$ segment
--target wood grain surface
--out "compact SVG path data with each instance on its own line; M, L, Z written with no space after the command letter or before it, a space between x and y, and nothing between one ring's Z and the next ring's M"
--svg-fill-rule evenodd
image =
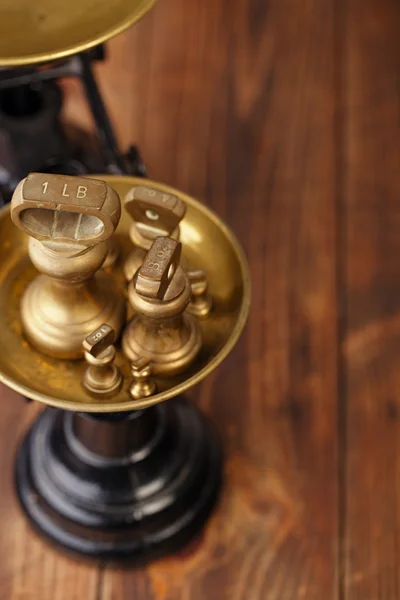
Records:
M343 159L346 177L343 201L343 236L346 336L344 350L346 369L345 395L347 408L345 447L346 451L345 506L344 521L345 585L346 597L352 600L400 598L400 293L400 105L399 98L400 64L400 4L394 0L384 0L378 4L372 0L357 0L347 5L347 25L344 38L347 49L347 59L344 71L344 84L347 112L344 127L347 142Z
M221 501L201 538L177 556L158 561L145 568L125 571L89 566L56 553L29 531L14 498L11 473L17 442L39 409L3 387L0 391L0 505L3 518L0 533L0 600L394 600L400 597L400 374L400 10L397 0L185 0L160 0L152 12L130 31L109 43L109 61L98 68L99 79L122 146L137 142L153 178L175 185L210 205L232 227L247 252L254 286L249 326L231 357L194 392L193 398L220 431L226 457L226 481ZM66 81L66 118L90 128L90 118L78 82Z

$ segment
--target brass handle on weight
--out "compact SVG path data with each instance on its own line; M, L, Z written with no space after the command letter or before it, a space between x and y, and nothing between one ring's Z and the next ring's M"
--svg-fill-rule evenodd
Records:
M153 241L158 237L162 236L177 237L178 233L177 229L186 212L186 204L175 195L144 186L139 186L131 189L125 199L124 204L125 208L132 218L139 237L140 246L149 249Z
M91 179L61 175L32 173L19 183L13 195L11 217L13 221L19 228L30 236L38 240L48 242L61 242L91 246L108 239L114 232L120 217L120 202L117 194L112 188L102 181Z
M116 355L116 351L113 344L115 340L115 331L108 324L104 324L85 338L82 345L85 353L84 356L88 366L84 374L82 383L87 392L91 395L101 398L108 398L118 393L122 386L122 376L119 369L113 363Z
M186 212L186 204L174 194L164 192L148 186L136 186L131 189L124 200L124 207L132 218L130 233L131 240L135 247L126 260L124 267L125 278L130 281L140 267L145 257L145 251L150 249L151 245L157 237L168 237L179 240L179 224Z

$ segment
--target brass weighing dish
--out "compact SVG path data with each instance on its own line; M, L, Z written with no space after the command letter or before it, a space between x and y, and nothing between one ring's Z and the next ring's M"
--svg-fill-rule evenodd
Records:
M187 212L180 225L180 238L183 248L183 266L187 269L204 269L209 283L209 290L213 300L213 310L207 318L200 320L204 341L200 354L187 371L178 376L167 378L156 378L158 392L153 396L133 401L127 392L132 379L129 363L119 351L115 362L121 369L124 379L123 387L117 395L107 400L100 400L90 397L80 383L86 367L85 360L72 361L52 359L39 352L24 339L20 319L20 303L22 295L28 284L37 274L27 254L28 237L11 222L8 205L0 209L0 327L1 337L0 360L0 381L28 398L63 409L84 412L119 412L146 407L179 395L204 379L225 359L236 343L245 324L249 309L250 293L250 279L246 258L236 238L218 216L201 203L179 191L160 183L127 176L95 175L115 189L123 200L133 186L146 185L177 196L187 204ZM126 286L123 274L123 264L132 249L129 233L131 219L123 207L120 221L115 236L123 252L112 271L115 281L122 294L126 294Z
M107 2L96 0L73 0L69 2L62 0L2 0L0 4L0 67L10 67L48 62L87 50L124 31L137 21L152 8L156 0L107 0Z

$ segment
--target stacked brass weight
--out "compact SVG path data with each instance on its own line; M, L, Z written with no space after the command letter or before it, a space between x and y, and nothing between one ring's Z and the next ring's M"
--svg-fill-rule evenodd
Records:
M148 361L153 374L165 376L178 374L184 371L196 357L201 348L202 342L201 330L196 318L184 312L191 298L191 287L188 277L180 266L181 243L168 237L158 237L153 243L140 268L134 276L128 287L128 295L135 314L123 335L122 346L125 355L133 362L140 361Z
M42 273L30 283L23 296L21 306L21 319L25 335L34 346L44 353L56 358L77 359L83 356L82 340L104 323L108 323L118 335L125 321L125 301L114 288L113 281L105 272L97 272L107 256L109 239L114 232L120 217L120 201L116 192L104 182L93 179L60 175L32 173L17 186L11 202L11 217L14 223L29 236L29 255L36 268Z
M156 238L162 236L179 240L179 224L186 212L186 204L174 194L164 192L150 187L142 186L134 186L124 199L124 207L132 218L130 230L130 237L134 246L133 250L125 261L124 272L127 282L131 280L143 262L146 253Z

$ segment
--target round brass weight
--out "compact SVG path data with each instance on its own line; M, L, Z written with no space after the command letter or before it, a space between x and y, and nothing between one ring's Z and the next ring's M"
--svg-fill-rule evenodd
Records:
M2 341L2 351L0 355L0 381L27 397L45 404L69 410L84 412L116 412L137 409L153 405L178 395L198 383L212 372L226 357L235 345L246 322L250 298L250 281L246 258L236 238L218 216L201 203L177 190L165 185L146 180L149 186L179 196L187 204L187 212L181 223L180 239L182 243L185 264L190 270L205 269L210 293L213 299L213 309L208 317L200 321L204 342L200 353L192 365L181 375L156 379L158 394L135 401L129 395L129 387L132 382L131 366L119 350L115 363L120 368L124 378L124 386L112 399L100 400L90 397L80 385L86 366L84 361L57 360L46 356L32 347L23 336L20 318L20 303L22 295L28 284L38 274L31 263L27 252L28 238L11 222L8 205L0 210L0 329ZM112 269L115 285L120 287L121 294L125 294L125 281L123 273L124 261L132 249L129 233L131 222L129 215L122 208L122 214L115 238L122 248L121 256ZM144 180L126 176L96 175L115 189L123 200L133 186L142 185Z
M69 2L49 0L3 0L0 4L0 67L9 67L49 62L90 49L127 29L151 9L156 0L109 0L102 2L95 0L84 0Z

